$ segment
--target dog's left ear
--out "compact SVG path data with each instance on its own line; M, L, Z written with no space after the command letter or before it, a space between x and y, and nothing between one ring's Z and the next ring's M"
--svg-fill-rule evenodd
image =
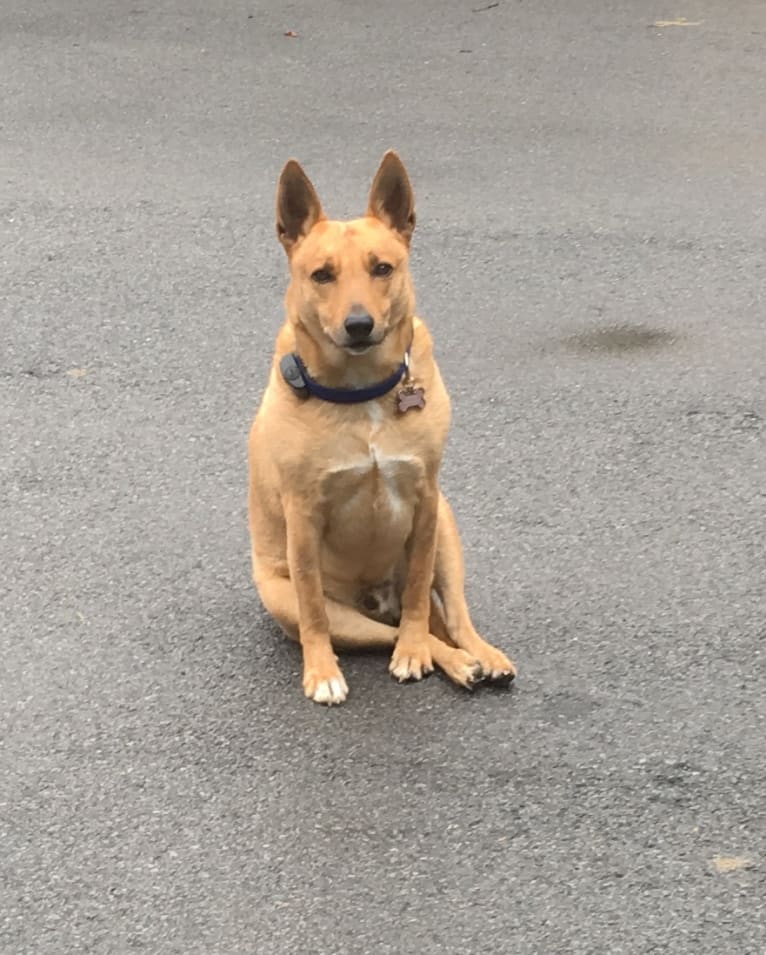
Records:
M404 165L395 151L388 151L384 156L374 179L370 194L367 214L384 222L387 226L400 234L405 241L409 245L416 222L414 193Z

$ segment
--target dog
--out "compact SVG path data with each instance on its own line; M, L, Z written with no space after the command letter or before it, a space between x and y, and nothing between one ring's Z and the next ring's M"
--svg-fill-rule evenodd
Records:
M272 369L249 436L249 515L253 578L263 604L290 638L298 640L302 649L304 693L317 704L342 704L349 692L334 650L392 648L389 672L401 682L421 679L437 666L453 681L469 689L482 680L509 683L517 673L513 663L474 630L464 596L464 566L461 543L454 517L439 485L439 472L450 421L450 401L433 355L431 336L424 322L415 316L415 297L408 259L415 222L414 195L406 169L396 152L386 152L372 183L366 216L350 221L327 220L314 187L297 161L288 160L278 181L276 217L277 235L288 256L290 279L285 298L286 320L278 335Z

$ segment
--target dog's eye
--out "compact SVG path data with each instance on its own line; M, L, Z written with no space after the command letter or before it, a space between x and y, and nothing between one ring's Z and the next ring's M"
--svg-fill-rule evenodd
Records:
M390 263L380 262L374 268L372 274L377 277L388 277L393 271L393 267Z
M333 281L334 276L328 269L320 268L311 273L311 280L318 284L326 284Z

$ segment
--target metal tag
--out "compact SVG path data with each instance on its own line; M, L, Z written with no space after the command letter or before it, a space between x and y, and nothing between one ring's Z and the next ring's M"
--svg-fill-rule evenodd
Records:
M397 393L397 405L399 413L405 413L410 410L415 409L423 409L426 405L424 388L412 385L406 385Z

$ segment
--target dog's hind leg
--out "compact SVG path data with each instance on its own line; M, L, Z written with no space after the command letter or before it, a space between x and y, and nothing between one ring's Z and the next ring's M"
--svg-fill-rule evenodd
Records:
M437 524L437 544L434 579L434 586L441 608L436 603L436 610L441 613L449 637L454 643L479 661L485 679L510 682L517 672L514 664L502 652L485 641L476 631L471 620L464 594L464 567L462 547L457 526L450 507L445 497L440 495Z
M398 634L397 628L371 619L351 607L327 597L326 608L333 648L340 650L361 650L390 649L395 645ZM298 640L298 603L291 580L283 576L260 573L255 581L264 605L291 639ZM479 667L475 658L469 653L450 645L431 633L429 637L429 645L434 663L453 681L467 688L471 688L480 676Z

